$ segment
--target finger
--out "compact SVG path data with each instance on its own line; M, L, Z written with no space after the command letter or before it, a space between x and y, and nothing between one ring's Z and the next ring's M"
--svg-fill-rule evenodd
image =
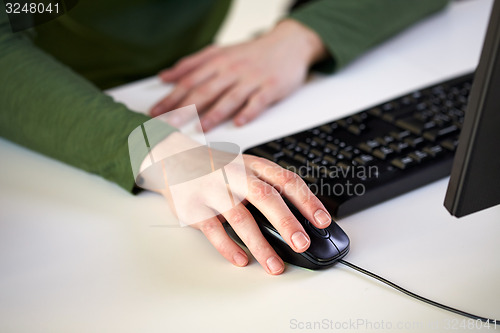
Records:
M213 217L195 225L196 228L200 229L209 241L221 255L225 257L228 261L237 266L242 267L248 265L248 258L246 254L227 234L222 224L217 217Z
M200 51L189 56L185 57L180 60L172 67L164 70L159 73L160 79L164 82L173 82L178 80L191 71L197 67L201 65L207 61L219 52L220 48L219 48L212 45L205 48Z
M154 105L150 111L150 116L154 117L172 110L173 106L185 96L188 92L187 88L179 84L178 84L171 93ZM175 126L175 124L171 124Z
M257 87L257 82L244 82L237 84L228 91L217 101L215 105L206 112L201 119L201 124L204 131L208 131L210 130L227 119L239 109L246 102L248 98Z
M294 172L282 168L270 161L262 158L252 158L248 165L255 175L278 190L282 194L300 211L303 216L319 228L326 228L331 222L331 216L321 202L312 192L301 178Z
M222 94L230 87L235 83L237 79L234 75L230 74L219 74L212 77L208 80L196 87L183 99L182 103L187 105L196 104L198 112L203 113L206 108L211 104Z
M310 246L310 239L302 226L287 206L276 189L268 184L256 178L249 182L249 191L247 197L250 202L274 225L283 238L296 253L304 252Z
M190 90L197 86L201 84L215 74L215 68L206 66L196 71L193 72L179 82L174 89L169 95L154 106L150 112L151 116L157 116L181 106L182 100L186 97ZM176 126L180 126L180 124L173 123L172 125Z
M256 259L269 274L277 275L282 273L284 270L284 263L264 237L252 216L246 208L242 204L238 204L232 209L223 213L224 217L232 227L235 232L245 244Z
M263 86L258 90L249 98L248 102L242 110L238 113L234 119L235 125L240 126L246 124L254 119L266 109L269 105L277 100L273 95L272 90Z

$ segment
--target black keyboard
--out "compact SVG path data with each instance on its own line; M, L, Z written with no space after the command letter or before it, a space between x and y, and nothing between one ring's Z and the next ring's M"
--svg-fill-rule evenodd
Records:
M337 120L247 149L245 153L260 156L273 161L285 168L299 174L335 217L348 215L407 192L449 175L472 83L473 74L469 74L415 91L390 101Z

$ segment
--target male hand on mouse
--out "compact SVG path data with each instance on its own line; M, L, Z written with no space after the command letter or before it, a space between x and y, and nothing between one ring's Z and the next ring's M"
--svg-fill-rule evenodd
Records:
M251 203L272 223L294 251L303 252L310 246L310 239L299 222L288 208L281 195L285 196L302 214L318 228L324 228L331 224L331 218L324 206L299 176L265 159L249 155L243 155L244 168L233 167L229 164L225 170L232 195L238 199L233 206L228 208L221 203L228 194L228 187L214 182L208 177L201 177L193 190L182 191L181 197L173 198L169 186L159 191L170 202L176 198L175 210L184 209L184 216L189 220L191 216L209 216L203 220L195 222L191 218L190 225L202 231L215 248L229 261L237 266L247 266L248 260L246 252L228 236L221 221L227 221L257 260L269 274L281 274L284 270L284 263L265 239L254 219L242 202L247 201ZM179 152L184 152L192 148L200 147L199 143L176 131L152 149L155 156L171 156ZM198 154L184 154L181 163L173 163L175 178L193 179L189 173L204 163ZM212 149L210 153L214 162L227 160L227 153L216 151Z
M196 104L201 115L201 124L204 131L208 131L231 117L237 126L241 126L253 120L269 106L290 94L304 82L310 66L326 55L325 48L317 33L293 19L287 19L280 22L272 31L248 42L225 47L210 46L194 54L184 58L171 68L165 70L159 74L162 81L177 84L172 92L153 107L150 113L153 117L182 106ZM175 119L171 119L171 124L177 127L181 126L187 121L178 115Z

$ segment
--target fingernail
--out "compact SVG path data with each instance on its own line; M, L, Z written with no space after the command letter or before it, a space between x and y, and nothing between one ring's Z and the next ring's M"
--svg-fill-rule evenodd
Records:
M236 264L236 265L241 267L246 265L248 261L246 256L239 252L238 252L234 254L233 259Z
M304 249L305 248L309 245L310 241L308 237L302 232L300 231L298 231L294 233L291 238L292 242L297 249L300 250Z
M239 117L235 119L235 123L237 126L241 126L245 124L247 121L248 120L244 117L243 116Z
M331 221L331 217L324 211L320 209L314 213L314 217L317 223L321 226L323 226L329 224Z
M284 269L284 265L282 263L278 258L273 256L267 259L266 263L269 270L272 274L277 274L281 273Z

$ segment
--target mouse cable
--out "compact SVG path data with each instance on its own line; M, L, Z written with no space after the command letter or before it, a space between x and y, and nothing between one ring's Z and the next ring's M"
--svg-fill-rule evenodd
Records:
M447 306L418 295L405 289L386 279L368 271L353 264L341 259L339 262L349 267L381 282L403 293L416 299L442 309L464 316L475 320L479 320L483 322L491 324L500 325L500 320L495 319L491 319L479 316Z

